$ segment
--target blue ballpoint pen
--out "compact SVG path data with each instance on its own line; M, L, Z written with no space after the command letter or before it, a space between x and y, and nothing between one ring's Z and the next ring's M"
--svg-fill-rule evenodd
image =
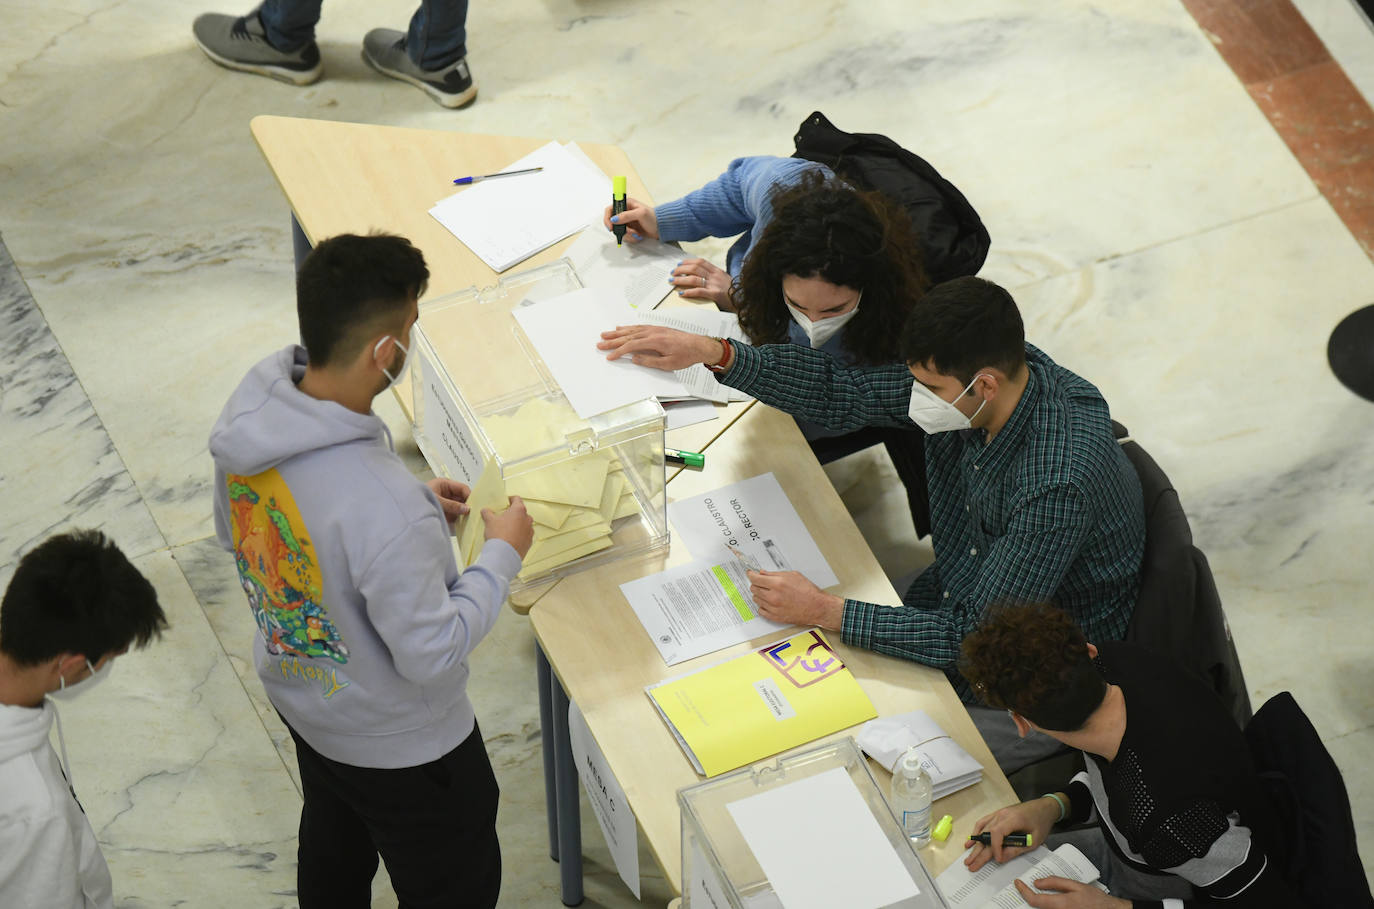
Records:
M539 172L543 170L542 166L531 168L484 175L463 177L452 180L455 185L465 185L477 183L486 180L495 178L513 176Z

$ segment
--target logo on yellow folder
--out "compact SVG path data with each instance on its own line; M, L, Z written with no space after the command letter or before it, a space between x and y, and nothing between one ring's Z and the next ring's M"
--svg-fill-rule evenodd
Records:
M757 653L797 688L805 688L845 669L845 664L815 631L780 642Z

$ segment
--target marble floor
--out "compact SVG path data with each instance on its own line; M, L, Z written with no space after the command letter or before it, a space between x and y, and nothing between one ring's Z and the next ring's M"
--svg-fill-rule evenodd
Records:
M934 162L977 206L995 241L984 275L1010 288L1022 306L1031 340L1102 388L1115 413L1170 474L1218 580L1255 702L1292 689L1346 773L1367 867L1374 871L1374 627L1367 619L1374 551L1374 406L1349 394L1326 369L1325 338L1345 313L1374 302L1374 265L1180 0L1016 0L816 2L787 6L712 0L526 0L472 4L468 56L482 94L468 111L443 111L412 88L376 77L357 56L365 29L406 22L410 1L331 0L318 31L327 79L302 89L213 67L191 43L193 9L151 0L0 1L0 321L0 585L25 549L64 527L102 526L156 584L173 626L162 643L123 659L109 684L63 711L75 781L111 865L119 907L294 905L294 834L300 799L291 749L246 660L252 630L230 567L210 538L208 430L230 390L252 362L296 336L287 209L247 130L258 113L621 144L660 200L712 178L736 154L787 152L795 125L816 108L846 129L885 132ZM474 657L472 692L503 791L500 825L505 855L504 906L557 906L557 866L547 861L531 634L526 621L507 613ZM873 451L836 463L828 471L892 577L904 576L930 559L928 544L914 540L888 465ZM1366 99L1374 89L1374 37L1347 0L1296 0ZM588 906L631 906L589 812L584 811ZM644 904L661 905L672 895L645 853ZM417 471L424 469L393 405L383 410ZM376 906L396 905L384 880L378 880ZM697 247L719 259L724 243Z

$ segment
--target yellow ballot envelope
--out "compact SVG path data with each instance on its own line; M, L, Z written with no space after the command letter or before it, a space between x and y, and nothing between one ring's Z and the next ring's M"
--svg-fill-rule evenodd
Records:
M714 776L876 717L876 709L820 631L814 628L727 661L645 688L699 774Z

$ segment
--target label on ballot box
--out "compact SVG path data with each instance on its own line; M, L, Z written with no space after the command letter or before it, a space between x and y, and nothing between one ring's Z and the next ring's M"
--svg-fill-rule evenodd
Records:
M427 357L417 357L414 367L417 392L415 396L416 424L425 427L425 432L414 434L423 454L432 465L437 461L443 467L434 471L470 485L477 481L483 466L479 443L461 408L450 384Z

